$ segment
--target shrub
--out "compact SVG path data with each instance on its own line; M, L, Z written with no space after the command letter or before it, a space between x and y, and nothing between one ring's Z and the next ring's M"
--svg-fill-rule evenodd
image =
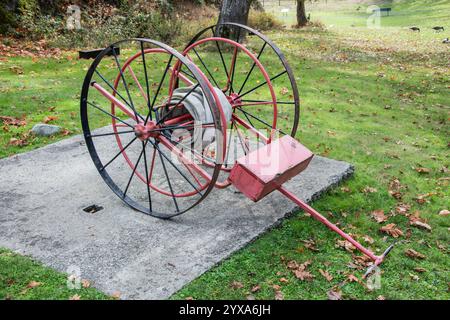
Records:
M249 16L248 25L253 28L262 31L279 29L282 28L282 25L272 14L264 12L255 11L251 11L250 15Z

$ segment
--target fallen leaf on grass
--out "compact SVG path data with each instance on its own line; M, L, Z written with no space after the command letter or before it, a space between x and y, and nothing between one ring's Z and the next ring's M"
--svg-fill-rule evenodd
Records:
M342 248L349 252L353 252L356 248L350 242L346 240L341 240L337 239L335 247L337 247Z
M410 278L415 281L419 281L420 279L420 277L414 274L409 273Z
M64 136L66 136L71 134L71 131L67 130L69 129L65 129L60 133Z
M304 246L312 251L317 251L315 252L320 251L316 248L316 244L314 240L312 239L308 239L310 240L302 240L302 241L304 244Z
M419 173L430 173L431 171L430 169L422 167L418 167L414 169L416 170L414 171L417 171Z
M283 278L285 277L281 278L278 280L282 283L288 283L289 281L285 278Z
M412 249L407 249L406 251L405 249L405 254L409 257L415 259L425 259L426 257L426 256Z
M399 180L395 178L396 179L391 180L388 187L388 191L391 196L398 200L402 198L401 188L402 189L404 188L401 184Z
M395 212L399 214L404 215L408 213L411 207L411 206L407 204L402 203L398 205L397 205L395 209Z
M89 288L91 284L90 283L88 280L83 279L81 282L83 288Z
M363 238L364 241L370 244L373 244L374 243L374 239L367 235L364 235Z
M243 284L242 283L237 281L233 281L231 284L231 287L234 289L239 289L243 288Z
M278 285L273 285L272 288L274 289L275 293L275 300L284 300L284 296L282 292L281 291L281 287Z
M395 238L398 238L399 236L403 236L403 233L400 229L396 228L396 224L392 223L390 224L389 224L380 228L380 231L388 234Z
M383 210L376 210L371 213L372 218L374 218L375 219L377 223L382 223L386 221L387 221L388 218L385 215Z
M72 296L68 299L71 300L79 300L82 298L77 294L76 294Z
M366 186L363 190L363 192L367 194L370 193L376 193L377 191L377 189L372 187Z
M351 192L351 189L347 187L341 187L340 189L342 192L349 193Z
M11 138L9 142L8 143L9 146L25 146L29 143L24 139Z
M381 295L380 295L375 299L378 300L382 300L383 301L387 299L383 296Z
M21 119L13 117L7 116L0 116L0 118L5 126L9 125L16 126L25 126L27 123L24 117Z
M56 116L45 116L43 120L43 122L47 124L48 123L56 120L59 118Z
M425 194L419 194L415 199L418 204L424 204L428 202L428 199L427 198L432 196L435 194L431 193L427 193Z
M354 262L356 266L361 267L367 267L371 265L372 264L372 260L368 257L364 255L359 255L357 256L355 255L352 257Z
M328 272L321 269L319 269L320 274L329 282L333 280L333 278Z
M416 220L414 220L410 221L410 225L423 229L430 231L432 231L432 229L430 225L418 219Z
M357 277L352 274L349 274L347 278L348 281L351 282L357 282L359 283L360 281Z
M446 216L450 215L450 211L445 209L443 211L442 209L439 213L440 216Z
M328 299L331 300L342 300L342 291L338 288L334 287L336 288L334 288L327 292Z
M32 282L29 282L26 288L34 288L39 286L43 283L35 281L30 281Z
M261 289L260 285L254 285L256 286L252 287L251 292L254 293L260 290Z
M420 267L416 267L415 269L414 267L414 271L421 273L423 273L427 271L426 269Z
M280 92L282 95L285 95L289 93L289 90L285 87L283 87Z

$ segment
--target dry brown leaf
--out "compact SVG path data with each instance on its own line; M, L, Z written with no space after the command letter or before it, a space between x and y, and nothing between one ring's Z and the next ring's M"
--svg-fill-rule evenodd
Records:
M24 139L11 138L9 142L8 143L9 146L24 146L28 144L28 142Z
M331 300L342 300L342 291L338 288L336 287L327 292L328 299Z
M119 291L115 291L112 295L112 298L116 300L120 299L121 293Z
M382 223L386 221L387 221L388 218L385 215L383 210L376 210L372 212L371 213L372 218L374 218L377 223Z
M304 244L304 246L312 251L317 251L315 252L320 251L316 248L316 244L314 240L312 239L308 239L310 240L302 240Z
M7 126L7 125L18 126L25 126L27 123L24 116L22 119L14 118L16 117L4 116L0 116L0 120L2 120L4 125Z
M377 189L372 187L366 186L363 190L363 192L367 194L370 193L376 193L377 191Z
M261 289L260 285L254 285L256 286L252 287L251 292L254 293L260 290Z
M282 283L288 283L289 281L285 278L283 278L285 277L281 278L278 280Z
M81 299L80 295L76 294L72 296L68 299L71 300L80 300Z
M351 189L347 187L341 187L340 190L345 193L350 193L351 191Z
M195 299L191 296L189 296L185 298L185 300L189 300L190 301Z
M443 211L442 209L439 213L440 216L446 216L450 215L450 211L445 209Z
M374 243L374 239L367 235L364 235L363 238L364 241L370 244L373 244Z
M83 279L81 282L83 288L89 288L91 284L90 283L88 280Z
M375 299L378 300L386 300L386 298L384 296L380 295Z
M427 271L426 269L420 267L416 267L415 269L414 267L414 271L421 273L423 273Z
M416 170L414 171L417 171L419 173L430 173L431 171L430 169L422 167L418 167L414 169Z
M43 120L43 122L47 124L48 123L56 120L59 118L56 116L45 116Z
M342 240L338 239L336 242L335 248L336 247L343 248L347 251L349 252L353 252L356 248L350 242L346 240Z
M284 300L284 296L281 291L275 291L275 300Z
M328 272L321 269L319 269L320 274L329 282L333 280L333 278Z
M31 281L31 283L30 281L26 287L27 288L34 288L39 286L43 283L35 281Z
M403 236L403 232L400 229L396 228L396 224L392 223L390 224L389 224L380 228L380 231L386 233L395 238L397 238L401 236Z
M430 225L418 219L416 219L411 221L410 220L410 225L413 226L423 229L425 229L429 231L432 231L432 229Z
M425 259L426 257L426 256L412 249L408 249L404 251L406 252L405 253L408 257L418 259Z
M281 94L284 95L288 94L289 92L289 90L285 87L283 87L280 91Z
M407 204L402 203L398 205L397 205L395 209L395 212L399 214L404 215L408 213L411 207L411 206Z
M303 270L294 270L294 274L297 279L304 281L304 280L308 281L312 281L314 277L309 271Z
M293 260L292 260L288 262L287 267L292 270L297 269L299 266L297 262Z
M359 283L360 281L357 277L352 274L349 274L347 278L348 281L351 282L357 282Z
M242 283L237 281L233 281L231 284L231 287L234 289L239 289L243 288L243 284Z

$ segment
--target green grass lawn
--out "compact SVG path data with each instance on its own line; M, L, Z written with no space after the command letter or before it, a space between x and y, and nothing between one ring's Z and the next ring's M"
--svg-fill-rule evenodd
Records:
M382 289L371 291L361 284L347 280L350 275L360 277L363 271L354 268L352 254L336 246L337 236L317 222L299 212L188 285L171 298L176 299L191 297L195 299L273 299L276 295L285 299L327 299L327 292L338 286L344 299L375 299L380 296L389 299L449 299L450 241L450 216L439 215L440 211L450 209L449 176L449 134L450 100L449 47L441 43L442 34L431 33L415 34L406 29L410 22L395 20L390 28L378 30L346 26L323 29L313 28L269 34L286 54L297 77L302 101L301 125L297 138L317 154L353 163L356 168L355 176L312 204L327 217L380 254L395 238L380 232L380 228L393 222L403 233L398 244L382 267ZM45 139L31 136L27 133L33 125L50 116L56 117L52 122L75 134L81 132L78 111L80 86L89 62L77 60L75 53L65 53L58 59L34 59L26 57L0 57L0 116L24 117L26 126L8 126L0 131L0 158L27 151L64 138L64 134ZM29 298L68 298L76 294L84 298L106 298L90 288L76 293L65 288L66 277L6 250L0 250L0 298L24 299ZM297 279L288 267L290 261L303 263L310 260L308 269L314 277L311 281ZM418 216L431 227L431 231L409 224L412 216ZM382 210L389 220L378 224L370 215L375 210ZM424 255L424 259L414 259L404 253L410 248ZM12 138L27 140L25 147L9 145ZM449 1L435 1L448 15ZM404 2L393 8L415 9ZM313 240L317 250L311 250L306 242ZM398 190L393 189L392 180L401 183ZM32 280L43 284L28 289ZM426 23L430 25L438 18L434 16ZM277 83L276 91L287 84Z

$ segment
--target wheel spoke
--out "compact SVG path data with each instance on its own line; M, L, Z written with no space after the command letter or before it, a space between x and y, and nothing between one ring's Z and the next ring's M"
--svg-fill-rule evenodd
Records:
M158 87L153 99L151 106L151 108L153 108L156 102L157 98L158 97L163 83L170 67L173 57L173 55L171 55L166 66L165 70L160 82L159 83ZM148 119L149 118L147 118L146 123Z
M198 53L195 48L192 48L192 49L200 61L203 66L206 70L208 74L211 78L212 82L213 81L217 88L221 88L220 87L210 71L207 67Z
M149 140L148 140L153 146L157 150L160 157L163 168L165 175L172 197L177 212L179 212L179 209L177 201L175 196L174 195L174 194L171 182L167 172L166 166L163 158L162 153L157 145Z
M238 94L242 94L241 93L247 82L256 65L256 62L253 62L253 64L245 79L238 92ZM261 49L257 57L258 61L265 48L267 43L265 41L264 44Z
M148 193L149 209L151 213L152 211L152 204L150 188L149 179L149 172L147 162L147 158L145 149L149 140L146 140L144 144L144 142L142 142L144 159L145 169L146 181L147 195Z
M264 81L264 82L253 88L249 90L242 94L240 94L238 98L241 98L246 95L256 90L266 84L267 84L267 81ZM288 72L286 70L282 72L271 78L270 79L271 82L276 79L283 75L284 74Z
M249 100L243 99L240 101L244 102L248 102L249 104L245 104L248 105L254 105L275 104L275 102L273 101L255 100ZM283 101L276 101L276 103L277 105L282 104L295 104L295 102ZM241 105L241 106L245 106L246 105ZM253 104L250 104L251 102Z
M236 108L244 114L244 116L248 116L254 119L267 126L268 128L273 129L272 125L269 124L265 121L244 110L240 108ZM278 129L282 134L287 135L286 133L279 129ZM253 124L252 126L254 127Z
M234 91L233 85L234 79L236 62L238 53L238 47L235 47L231 64L230 68L231 74L231 78L227 78L229 79L229 87L230 93L233 93Z
M165 155L164 152L161 151L158 146L156 146L161 155L166 159L181 176L193 187L195 191L201 195L202 195L201 191L197 189L197 188L186 176L170 159L170 158ZM181 162L186 166L182 160Z
M95 104L88 101L86 101L86 103L97 109L102 112L117 120L127 126L131 128L133 128L133 126L127 123L121 119L105 110L96 105Z
M99 71L95 70L95 72L112 91L113 89L114 94L115 94L121 98L123 102L129 106L131 109L132 107L128 101L117 91L114 87Z
M102 171L109 165L120 155L138 138L136 137L135 137L122 149L105 165L99 170Z
M133 177L134 177L136 170L143 155L144 151L144 149L143 149L140 154L136 162L132 171L132 173L129 179L124 192L123 194L123 198L125 198L130 185Z
M139 114L137 112L134 106L133 99L132 101L131 95L129 91L128 86L125 79L123 71L121 66L116 52L114 51L116 50L112 50L112 51L114 58L114 59L119 70L123 85L127 93L131 106L130 106L132 109L135 115L135 119L138 120L138 117L144 120L144 118Z
M150 115L150 120L152 120L152 116L151 112L152 109L150 103L150 93L148 75L146 62L144 49L144 45L142 41L140 41L141 53L143 63L145 78L146 86L147 100L146 98L147 103L148 111Z
M102 134L96 134L93 135L91 134L87 136L92 138L95 137L101 137L105 136L118 135L123 134L136 132L134 130L130 130L128 131L115 132Z

